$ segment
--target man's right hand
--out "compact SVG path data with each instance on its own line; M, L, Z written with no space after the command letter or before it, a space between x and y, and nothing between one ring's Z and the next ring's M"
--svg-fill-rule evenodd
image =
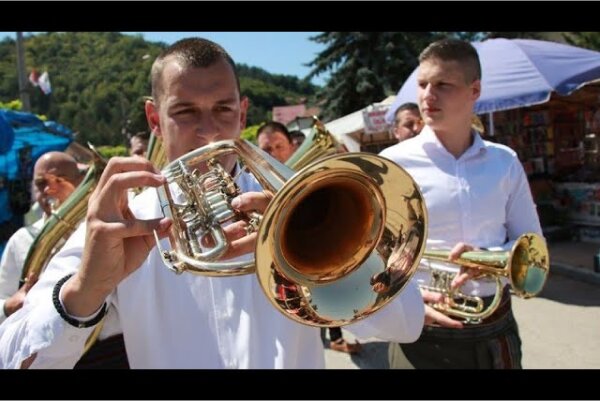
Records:
M152 230L157 230L160 237L165 237L172 222L166 218L147 220L139 220L135 218L128 207L127 192L130 188L141 187L158 187L166 181L147 159L135 157L124 158L116 157L110 159L88 203L85 245L79 271L63 286L63 303L68 313L77 317L88 316L98 310L109 294L116 288L118 284L141 265L155 244Z

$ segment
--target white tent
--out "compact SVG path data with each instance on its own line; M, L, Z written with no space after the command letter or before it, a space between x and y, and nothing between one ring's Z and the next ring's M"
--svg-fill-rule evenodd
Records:
M394 100L396 96L391 96L378 103L372 104L362 109L325 124L326 128L333 134L335 138L346 146L349 151L353 152L357 152L361 150L361 136L366 135L380 136L383 134L387 136L387 129L379 125L377 127L367 126L374 121L368 121L368 116L376 112L377 115L384 116L387 111Z

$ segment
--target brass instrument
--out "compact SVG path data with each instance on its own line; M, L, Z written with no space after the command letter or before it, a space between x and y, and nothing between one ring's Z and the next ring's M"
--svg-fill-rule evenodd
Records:
M325 127L323 123L314 115L311 131L300 147L295 151L285 164L294 170L299 170L314 161L333 154L345 152L342 146Z
M152 133L149 140L148 144L147 155L148 160L152 162L158 169L162 169L168 162L163 144L162 139L156 136Z
M427 223L426 209L419 188L406 171L387 159L369 153L347 153L330 156L308 165L297 172L282 164L247 141L238 139L216 142L193 151L172 162L161 171L168 181L157 189L161 209L173 222L169 234L170 250L163 250L155 232L158 249L166 266L176 273L189 272L202 275L221 277L256 273L260 285L270 302L287 317L303 324L322 327L343 326L373 313L391 301L404 287L416 270L424 248ZM254 175L265 191L271 192L274 196L264 214L242 215L231 207L230 200L240 193L238 186L217 159L236 155L240 163ZM240 219L248 221L250 228L258 231L254 260L219 260L229 246L221 225ZM203 239L211 238L214 246L208 247Z
M422 257L428 260L449 262L466 268L478 270L483 274L481 278L490 278L496 281L496 293L490 305L485 307L482 299L478 297L465 295L458 289L451 290L450 285L455 274L430 267L432 271L432 284L420 287L432 291L441 293L446 296L448 303L442 303L431 306L447 315L462 318L466 323L475 324L488 317L498 308L502 295L503 286L501 280L502 276L508 278L512 290L518 297L529 298L536 296L543 288L549 271L549 253L543 238L536 233L525 233L518 238L510 251L472 251L463 253L459 258L451 262L448 261L449 251L442 251L426 250Z
M104 160L91 144L88 144L94 154L92 162L83 180L71 195L47 218L40 232L36 237L31 246L25 259L19 288L25 282L27 277L32 273L38 278L51 259L64 245L67 240L86 216L89 198L96 186L106 164ZM100 322L86 344L85 352L91 347L100 331L102 325Z

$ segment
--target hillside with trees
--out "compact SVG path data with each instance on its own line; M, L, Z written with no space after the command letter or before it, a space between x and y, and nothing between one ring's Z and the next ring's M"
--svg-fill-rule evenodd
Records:
M25 63L29 73L33 68L39 73L48 71L52 88L51 94L46 95L38 88L28 83L27 90L30 94L32 112L60 122L78 132L77 141L81 143L88 141L100 145L116 145L125 143L125 134L147 129L143 108L144 98L150 95L149 73L153 61L167 44L147 41L140 36L126 35L115 32L53 32L26 36L25 41ZM248 125L258 124L271 118L272 106L294 104L313 97L318 88L308 82L292 76L271 74L262 69L245 65L239 65L240 82L242 93L249 97L251 106L248 117ZM0 102L6 103L19 98L15 39L7 38L0 42Z

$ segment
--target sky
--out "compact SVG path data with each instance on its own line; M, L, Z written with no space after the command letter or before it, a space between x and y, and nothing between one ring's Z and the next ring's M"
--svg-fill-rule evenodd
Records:
M271 73L276 74L292 75L303 79L310 71L309 67L303 66L315 58L318 53L325 49L324 45L312 41L308 38L316 35L320 32L122 32L126 34L141 34L146 40L154 42L163 42L171 44L182 38L192 36L199 36L216 42L225 48L230 54L236 63L242 63L252 66L259 67ZM310 80L313 84L324 85L329 74L322 74ZM15 38L15 32L0 32L0 39L9 36Z

